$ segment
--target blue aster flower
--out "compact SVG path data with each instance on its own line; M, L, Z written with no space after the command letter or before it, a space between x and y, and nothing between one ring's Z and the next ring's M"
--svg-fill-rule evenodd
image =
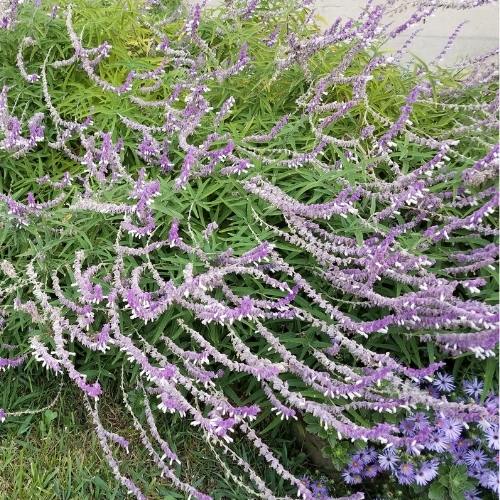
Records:
M360 474L358 473L353 472L347 468L342 472L342 476L345 483L352 485L355 484L359 484L362 482L362 478Z
M437 423L437 425L442 435L450 441L454 441L459 438L463 428L463 424L456 419L452 418L440 418Z
M468 467L474 469L478 469L487 463L487 456L482 450L478 449L473 449L468 451L464 455L464 461Z
M452 392L455 388L454 379L452 375L444 373L438 372L432 384L438 391L446 393Z
M467 500L481 500L481 498L479 492L475 487L474 489L464 492L464 499Z
M463 389L466 394L471 397L478 400L482 393L484 386L483 382L474 377L473 379L467 381L467 380L463 382Z
M380 470L379 466L375 464L371 464L366 467L364 471L363 476L370 479L376 477Z
M485 430L485 434L487 441L488 445L491 449L498 450L500 449L500 445L499 426L495 424L496 425L491 425L489 428Z
M441 453L445 451L449 448L449 440L442 433L438 432L434 432L430 435L427 447L431 450Z
M359 458L365 465L370 464L375 460L377 459L377 452L372 447L368 447L363 450L362 450L357 454Z
M378 455L378 460L381 470L394 470L397 466L399 462L399 459L396 454L395 451L390 448L383 451L383 453Z
M415 429L419 431L424 429L428 427L429 422L429 418L428 417L425 413L421 412L418 412L407 419L414 422L414 425Z
M438 473L439 464L439 460L437 459L430 459L432 460L425 461L421 464L421 468L420 469L427 480L430 481L437 477Z
M395 475L399 483L403 485L407 485L412 484L415 480L415 469L413 464L409 462L404 462L406 463L402 463L395 473Z

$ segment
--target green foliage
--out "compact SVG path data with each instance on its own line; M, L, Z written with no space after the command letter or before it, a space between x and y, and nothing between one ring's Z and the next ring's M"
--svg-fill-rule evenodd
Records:
M440 469L440 475L429 489L428 496L429 500L462 500L465 498L464 493L473 488L473 484L468 477L466 473L466 467L454 465L449 467Z

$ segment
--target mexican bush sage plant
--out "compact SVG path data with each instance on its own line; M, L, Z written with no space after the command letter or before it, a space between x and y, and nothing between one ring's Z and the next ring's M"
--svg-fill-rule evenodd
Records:
M357 19L340 19L319 31L310 1L237 1L218 8L149 1L99 6L101 15L121 9L121 24L104 26L88 16L88 4L6 4L2 14L2 91L0 95L0 148L2 152L0 316L2 321L0 369L18 372L32 363L78 388L105 457L118 481L136 498L145 498L142 485L124 472L117 455L132 445L101 421L98 402L105 397L108 377L121 387L124 413L162 478L188 497L208 499L211 493L185 481L175 444L161 433L161 422L177 416L194 426L232 471L232 477L252 497L325 498L325 489L287 467L260 431L273 415L285 425L310 419L339 441L349 440L359 448L342 475L349 486L388 472L402 485L425 485L436 479L439 464L451 458L464 462L477 488L498 491L496 470L480 471L498 448L497 401L491 381L464 381L463 394L451 396L459 382L444 371L458 356L474 367L496 358L499 316L493 300L497 256L497 75L494 53L462 61L452 72L437 65L457 36L454 31L433 67L399 67L398 62L414 38L414 30L440 7L468 8L484 2L369 2ZM257 470L263 463L283 482L284 493L273 490ZM255 465L236 452L235 439L253 449L261 461ZM403 38L403 48L392 54L383 49L387 40ZM349 487L338 494L362 499L362 488ZM2 408L0 415L3 422L23 410ZM404 10L407 20L398 23L389 15Z

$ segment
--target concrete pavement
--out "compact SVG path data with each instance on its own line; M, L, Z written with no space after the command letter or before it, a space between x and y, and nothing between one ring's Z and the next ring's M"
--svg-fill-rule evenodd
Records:
M498 47L499 39L499 4L491 4L473 9L465 10L440 10L422 26L422 30L411 45L410 52L428 62L438 55L447 42L449 36L460 23L466 22L453 46L444 59L444 64L451 64L464 57L480 54ZM339 16L346 17L353 17L357 16L365 4L365 0L317 0L316 7L319 15L324 18L325 26ZM409 9L404 13L394 15L394 21L404 22L414 11Z
M438 55L447 42L449 36L460 23L467 21L450 51L447 54L443 61L442 65L449 65L467 56L472 56L480 54L498 47L499 29L499 8L498 3L467 10L440 9L433 17L427 20L422 30L412 43L409 51L420 58L428 62ZM317 12L321 17L325 28L339 16L344 18L357 17L367 0L316 0L315 4ZM403 22L415 11L410 8L406 12L395 15L392 19L396 22ZM411 30L402 38L392 45L397 48L406 38ZM207 3L213 5L220 4L224 0L208 0ZM200 0L186 0L192 4ZM399 0L401 6L405 0Z

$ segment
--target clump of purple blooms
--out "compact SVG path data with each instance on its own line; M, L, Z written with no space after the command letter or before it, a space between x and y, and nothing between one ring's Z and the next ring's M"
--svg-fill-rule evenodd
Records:
M441 465L451 464L464 465L470 480L474 481L478 487L498 494L498 469L500 444L498 412L498 396L491 394L485 399L485 406L491 412L490 417L473 424L439 414L432 417L427 413L415 412L400 422L400 431L409 437L424 433L427 437L427 444L417 453L407 452L389 447L379 450L369 446L353 454L342 474L344 481L350 485L360 484L365 480L370 480L382 475L390 475L399 485L412 485L425 486L437 477ZM465 401L471 399L478 401L485 385L475 377L463 381L463 390L454 394L456 401ZM450 374L439 372L429 388L433 392L436 388L440 393L451 395L455 390L454 377Z

